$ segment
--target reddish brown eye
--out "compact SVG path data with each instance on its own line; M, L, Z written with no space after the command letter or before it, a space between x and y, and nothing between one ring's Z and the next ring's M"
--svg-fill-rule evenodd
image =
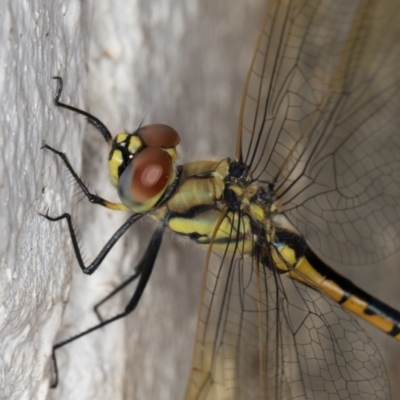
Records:
M140 128L139 135L142 139L146 146L158 147L163 148L169 148L177 146L180 142L180 138L178 134L172 127L162 124L152 124Z
M134 209L135 205L142 204L150 200L164 191L168 182L172 169L172 162L170 156L162 149L154 147L148 147L143 150L133 159L131 163L124 171L121 175L118 185L118 193L123 203L129 208Z

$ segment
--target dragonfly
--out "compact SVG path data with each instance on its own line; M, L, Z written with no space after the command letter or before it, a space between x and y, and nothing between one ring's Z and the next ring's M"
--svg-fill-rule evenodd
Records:
M399 340L399 313L368 294L332 269L322 258L350 265L361 265L381 261L400 250L397 236L400 195L397 168L400 164L400 144L396 130L399 125L398 108L400 83L397 77L400 30L397 25L400 7L389 1L333 2L335 1L303 1L270 1L244 89L235 156L217 161L201 161L176 166L178 135L174 129L160 124L139 127L135 132L118 134L114 139L101 121L86 112L60 102L63 81L57 77L59 86L55 100L56 105L84 115L96 127L110 147L109 166L111 181L117 188L122 203L113 203L89 192L63 153L47 145L43 146L60 156L90 202L115 210L130 210L134 213L114 235L93 262L87 266L83 263L69 214L47 218L52 221L67 220L74 249L79 264L85 273L93 273L119 238L145 214L160 222L143 257L131 278L115 289L106 300L133 281L138 280L136 289L124 312L56 345L54 351L76 339L127 315L136 308L150 276L164 233L168 229L197 243L206 249L207 255L192 366L185 399L213 399L372 398L389 398L387 380L378 350L343 307Z

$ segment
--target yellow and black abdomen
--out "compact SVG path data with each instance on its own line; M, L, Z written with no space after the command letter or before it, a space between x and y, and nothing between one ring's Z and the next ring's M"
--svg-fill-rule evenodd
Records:
M346 309L380 329L400 341L400 313L367 293L355 285L349 280L338 273L317 257L314 252L310 249L302 238L288 231L282 230L277 233L277 240L273 247L275 254L271 254L275 266L280 273L305 284L310 287L323 292Z
M265 266L282 275L300 282L312 288L323 292L343 307L400 341L400 313L368 294L331 268L316 256L302 237L285 229L274 227L271 216L274 209L273 203L268 203L269 194L256 185L235 183L229 180L229 158L221 161L202 161L190 163L182 166L178 185L167 201L152 213L153 218L164 221L171 230L194 241L203 246L209 246L212 242L213 250L229 253L237 251L251 258L255 252L261 251ZM236 210L225 196L230 192L238 206Z

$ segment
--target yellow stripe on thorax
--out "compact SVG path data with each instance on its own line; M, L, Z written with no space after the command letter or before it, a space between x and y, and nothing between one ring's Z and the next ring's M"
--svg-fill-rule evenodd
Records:
M170 229L179 234L187 236L203 246L209 245L221 215L221 211L218 206L218 202L222 199L225 187L225 179L228 174L229 166L229 158L221 161L202 161L190 163L183 165L179 185L166 203L151 215L156 219L162 219L169 215L167 224ZM223 251L232 252L238 247L238 251L248 254L252 252L253 244L251 240L251 227L250 218L244 215L239 218L238 213L229 212L223 220L216 234L212 249ZM264 215L255 205L252 209L258 215Z

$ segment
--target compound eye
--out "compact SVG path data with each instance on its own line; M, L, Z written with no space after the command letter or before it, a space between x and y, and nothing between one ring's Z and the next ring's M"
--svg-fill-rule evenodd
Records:
M169 155L162 149L154 147L147 147L134 157L129 165L125 169L119 178L118 187L118 193L121 200L126 206L134 211L137 209L143 210L143 204L157 197L161 197L167 186L172 170L172 161Z
M180 143L180 138L177 132L171 127L167 125L161 124L151 124L140 128L138 134L142 139L146 146L153 147L167 148L171 148L176 146Z

